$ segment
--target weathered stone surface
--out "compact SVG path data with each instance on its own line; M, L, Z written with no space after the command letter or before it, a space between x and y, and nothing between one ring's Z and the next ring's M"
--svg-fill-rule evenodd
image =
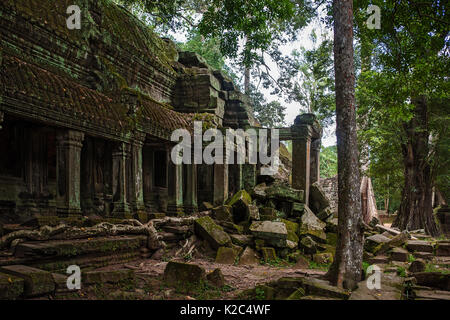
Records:
M230 234L230 237L233 244L243 247L247 246L252 245L253 241L252 237L248 235L236 234Z
M298 235L297 235L299 231L299 224L285 219L281 219L281 222L285 223L287 231L288 231L287 240L289 240L298 243L299 239Z
M396 247L392 249L391 254L391 260L393 261L404 262L408 261L409 252L406 250L400 247Z
M284 200L294 202L303 202L304 192L303 190L298 190L284 184L274 183L274 184L267 188L266 191L267 197L280 200Z
M295 242L290 240L286 240L286 245L288 249L293 250L297 248L298 246L298 242Z
M317 245L315 241L309 236L304 236L306 237L302 237L299 244L305 254L315 254L317 251Z
M235 223L244 222L242 221L247 221L250 219L250 215L249 206L251 204L252 200L250 195L244 190L240 190L235 194L227 204L228 205L233 207L233 219Z
M292 215L295 217L299 217L303 214L304 210L305 203L294 202L292 206Z
M257 185L253 188L253 190L252 195L256 198L258 199L265 200L267 196L266 191L267 187L266 183L262 183Z
M210 283L214 286L220 288L224 286L225 284L225 280L223 275L221 269L217 268L216 269L209 273L206 277L209 283Z
M311 236L314 240L322 243L326 243L326 235L324 231L326 224L318 219L306 205L303 216L302 214L301 220L300 233L300 238L307 235Z
M125 269L120 270L102 271L90 271L82 273L82 283L87 284L115 283L118 283L122 281L127 281L127 280L131 281L135 279L135 275L133 270Z
M24 292L24 281L22 278L16 277L10 274L0 273L0 300L11 300L20 298Z
M283 222L261 221L256 221L251 224L249 229L255 238L263 239L268 244L278 247L285 247L288 233L286 227L286 226Z
M327 281L313 278L305 278L303 281L303 287L308 295L316 295L339 299L348 299L350 296L350 292L340 288L330 285Z
M414 257L419 258L426 260L430 260L434 257L433 253L429 252L414 252Z
M266 207L264 207L260 209L260 220L264 220L271 221L276 219L277 215L277 210L274 208Z
M369 264L388 264L389 262L389 257L388 257L384 255L379 255L365 259Z
M255 205L251 204L248 206L250 219L255 220L260 220L259 208Z
M256 251L255 251L251 248L247 246L244 250L239 260L239 265L259 265L260 261L260 258Z
M288 300L301 300L299 299L305 296L305 290L303 288L299 288L293 292L287 299Z
M214 223L214 221L208 216L206 216L195 220L194 224L195 232L201 237L207 241L214 249L218 249L222 246L231 246L231 239L227 233L221 227Z
M322 221L326 222L328 218L330 218L333 214L333 213L330 207L326 207L326 208L322 210L317 214L317 218L318 218Z
M273 261L277 259L276 253L274 248L270 247L264 247L261 249L264 261L268 262L269 261Z
M439 241L436 245L436 255L439 256L450 256L450 242Z
M313 261L317 263L318 264L331 264L333 261L333 254L329 252L325 252L321 253L317 253L313 255Z
M223 205L213 209L214 218L217 220L233 222L233 210L231 206L227 205Z
M31 267L22 265L12 265L8 266L4 266L0 267L0 272L15 276L24 279L24 292L25 296L36 296L50 293L55 290L55 285L51 273L46 271Z
M398 247L402 246L408 239L409 235L405 232L402 232L396 235L387 242L379 245L374 249L374 254L382 254L386 252L391 248Z
M206 274L205 270L201 267L196 265L178 262L170 261L166 266L163 277L165 282L169 285L174 286L184 286L188 283L194 284L198 284L206 278Z
M228 264L232 265L236 262L240 252L237 250L233 248L225 247L220 247L217 252L217 253L215 261L217 263L224 264Z
M413 272L411 273L416 273L425 271L426 264L424 260L419 258L413 261L408 269L408 271Z
M407 249L412 252L428 252L432 253L433 252L433 248L432 244L426 241L420 240L408 240L406 244Z
M376 234L366 238L364 248L365 250L370 252L373 253L380 244L386 243L390 241L390 238L384 236L380 234Z
M58 293L65 293L70 292L75 290L77 289L74 289L72 290L67 287L67 283L68 275L66 275L58 273L52 273L52 277L54 281L55 285L55 292Z
M308 269L310 264L309 260L303 256L301 255L300 255L297 260L296 264L294 266L295 269Z
M337 233L338 221L338 219L336 218L328 218L326 222L326 227L325 229L327 233L331 232L332 233Z
M323 210L330 206L330 203L324 192L317 181L310 186L309 201L309 205L311 209L314 213L319 213ZM331 208L330 210L330 216L332 213Z
M415 273L414 276L416 278L417 282L418 285L430 287L437 288L444 290L450 290L450 274L445 274L438 272L418 272L420 273Z

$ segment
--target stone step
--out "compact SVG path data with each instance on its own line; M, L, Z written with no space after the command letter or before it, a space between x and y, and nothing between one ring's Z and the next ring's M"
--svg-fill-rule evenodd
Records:
M0 267L0 272L16 277L20 278L24 280L24 288L23 292L26 297L30 297L53 293L55 289L55 284L51 273L43 270L23 265L12 265L10 266L4 266Z
M430 243L426 241L420 240L408 240L406 244L407 249L412 252L427 252L432 253L433 251L433 245Z
M450 256L450 242L446 241L441 241L437 243L436 248L436 255L439 256Z
M74 240L56 240L46 241L24 242L16 246L15 256L19 258L27 258L40 259L61 257L68 258L88 254L92 254L111 253L136 250L146 246L147 237L143 235L137 236L125 236L103 237Z
M24 279L8 274L0 272L0 300L14 300L19 298L23 295L24 289Z

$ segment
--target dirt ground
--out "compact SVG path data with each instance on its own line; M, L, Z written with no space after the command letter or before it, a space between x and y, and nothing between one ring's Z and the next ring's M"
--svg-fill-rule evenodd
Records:
M308 275L314 277L319 277L325 274L325 271L313 269L300 269L293 266L279 267L267 265L244 266L220 264L202 259L191 259L189 263L198 265L204 268L207 273L212 271L217 268L220 268L224 276L226 285L221 288L217 288L210 286L195 289L186 287L180 288L167 287L162 279L167 262L159 260L144 259L124 264L111 265L98 270L109 270L130 269L134 271L137 279L133 282L129 282L112 285L105 284L87 287L76 293L58 296L57 299L87 299L91 300L100 299L163 300L192 299L240 299L240 293L245 290L254 288L257 285L277 280L283 277L291 277ZM181 258L179 261L185 262Z

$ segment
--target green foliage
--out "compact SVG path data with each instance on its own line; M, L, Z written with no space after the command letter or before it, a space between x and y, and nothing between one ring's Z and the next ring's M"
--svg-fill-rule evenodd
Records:
M450 69L448 28L449 14L444 2L436 0L423 3L415 1L372 1L360 0L355 2L356 35L359 40L359 50L362 70L359 76L356 90L360 146L365 147L360 151L363 158L370 160L369 174L373 179L374 190L379 202L385 197L393 199L391 208L399 205L404 184L404 171L409 162L405 161L411 154L417 154L416 143L412 137L421 132L429 132L427 149L420 158L414 160L431 166L431 181L447 194L450 189L449 156L450 145L448 108L450 88L448 81L448 70ZM380 7L382 16L381 30L366 28L367 16L366 10L369 3ZM414 102L416 97L422 97L426 103L425 124L419 121Z
M327 147L322 147L320 153L320 172L321 178L328 178L333 177L338 174L337 173L337 146L331 146Z
M328 271L329 267L330 269L331 264L319 264L313 261L310 261L309 265L309 269L315 269L324 271Z
M195 29L190 32L188 39L185 43L177 43L178 47L183 51L192 51L197 53L203 57L207 61L208 65L215 69L224 71L234 82L237 82L238 78L231 69L225 62L225 58L220 49L220 43L218 39L214 38L205 39L198 31L199 30Z
M267 102L262 93L256 89L253 85L250 85L250 91L249 95L254 109L255 116L259 123L264 127L272 128L275 127L282 127L285 123L285 112L286 108L278 102L276 101Z
M294 50L291 56L282 58L281 71L282 76L279 80L279 84L284 90L288 97L288 101L295 101L299 103L303 112L308 112L316 114L324 127L332 125L335 111L335 96L334 92L335 88L333 57L333 42L325 38L318 45L315 31L313 30L310 36L314 48L309 50L301 47L300 51Z
M398 266L397 269L397 273L400 277L404 277L405 278L407 274L406 273L406 269L404 267Z

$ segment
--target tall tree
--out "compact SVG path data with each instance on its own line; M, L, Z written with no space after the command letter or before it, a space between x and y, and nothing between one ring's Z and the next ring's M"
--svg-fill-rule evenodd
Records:
M356 288L357 284L361 279L362 271L363 241L363 234L361 210L360 187L356 124L355 91L354 57L353 40L353 0L333 0L334 34L334 57L336 104L336 120L337 126L336 130L338 154L338 235L335 259L327 275L333 284L351 290Z
M448 104L450 100L448 79L449 61L449 14L446 1L434 0L420 2L403 0L393 2L375 1L376 5L380 6L382 15L381 30L369 30L365 25L366 18L365 11L369 1L361 0L358 3L357 17L359 36L362 43L372 45L374 65L372 69L362 72L358 87L361 104L361 113L370 114L371 121L365 124L365 136L371 136L376 138L367 141L371 142L370 157L378 160L377 166L389 159L394 159L401 164L403 176L403 184L400 208L394 225L403 230L425 229L427 233L436 236L440 231L434 219L432 207L432 189L436 182L448 180L440 178L449 176L448 164L449 130ZM384 157L380 153L387 154L386 150L390 150L391 155Z

